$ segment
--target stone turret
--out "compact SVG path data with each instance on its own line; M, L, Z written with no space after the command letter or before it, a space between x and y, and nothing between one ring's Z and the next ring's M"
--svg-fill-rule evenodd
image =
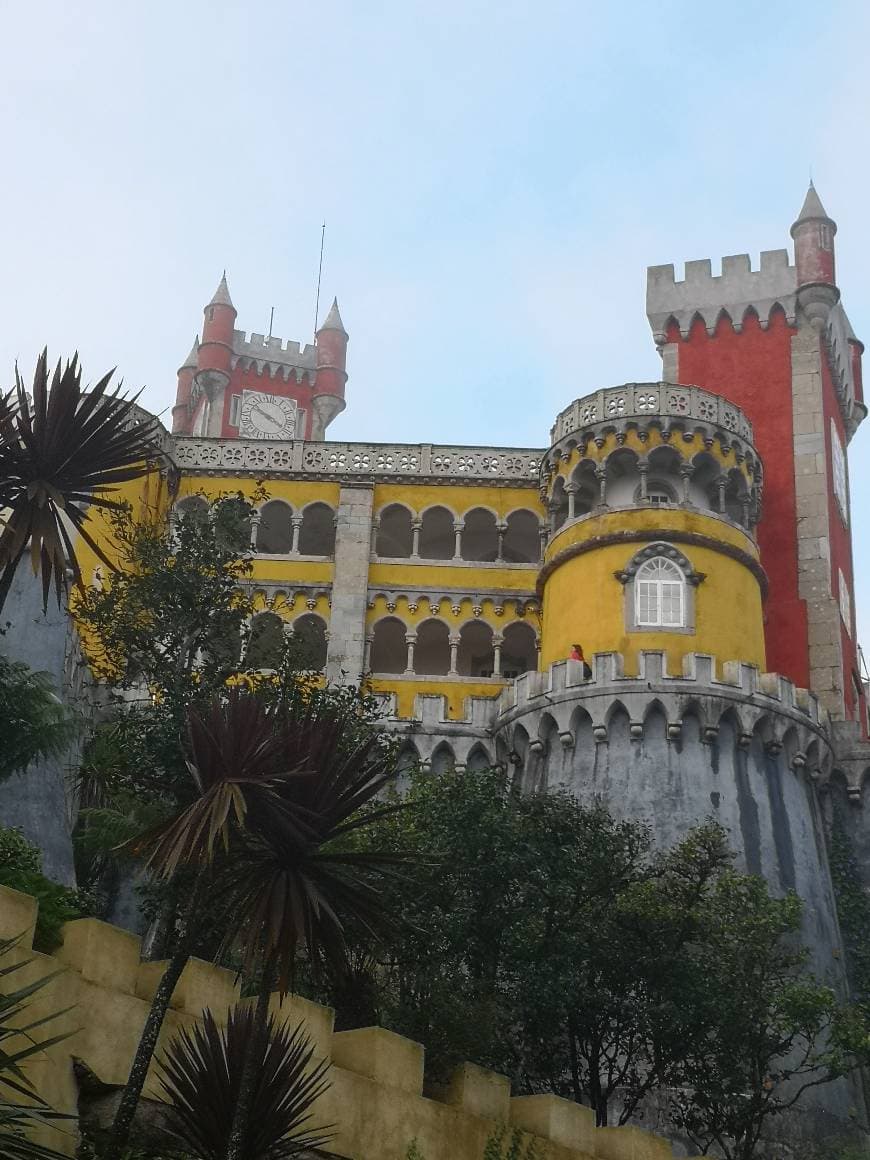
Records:
M831 309L839 299L840 294L836 286L834 237L837 230L836 223L828 216L811 181L802 209L790 232L794 241L799 305L813 326L821 329L828 320Z
M186 433L188 425L194 376L198 365L199 338L195 336L191 349L184 363L179 367L178 372L176 402L172 410L172 427L173 433Z
M340 315L337 300L335 298L328 314L316 334L316 368L315 386L312 401L313 415L312 438L322 439L328 425L345 408L346 356L348 337Z

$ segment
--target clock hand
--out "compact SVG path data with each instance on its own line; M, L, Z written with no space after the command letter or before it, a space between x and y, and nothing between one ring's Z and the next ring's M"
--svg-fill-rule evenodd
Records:
M273 425L278 427L283 426L283 424L279 424L272 415L262 409L258 404L253 409L256 413Z

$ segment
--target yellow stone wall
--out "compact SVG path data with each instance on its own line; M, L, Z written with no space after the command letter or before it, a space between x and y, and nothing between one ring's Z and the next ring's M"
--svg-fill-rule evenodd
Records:
M757 550L752 538L731 523L711 515L677 508L639 508L583 517L564 526L551 540L546 551L543 596L542 668L568 657L573 643L580 643L589 658L596 652L619 652L625 656L627 674L635 673L640 650L666 650L676 664L689 652L709 653L726 660L736 659L766 668L763 632L762 595L759 580L746 564L714 547L682 542L676 536L672 542L705 578L695 590L694 632L627 630L624 587L615 574L624 570L636 553L650 541L650 532L664 528L677 533L701 536L741 552L757 562ZM623 542L596 544L602 539L622 535ZM586 545L590 550L571 555ZM669 541L667 531L659 538Z
M537 1144L540 1160L667 1160L673 1155L669 1143L635 1128L596 1129L591 1110L551 1095L511 1098L509 1080L468 1063L458 1068L440 1099L423 1098L424 1047L378 1027L334 1033L332 1011L296 996L274 996L273 1012L293 1025L302 1019L315 1044L316 1057L331 1060L331 1087L313 1109L317 1122L335 1124L337 1133L330 1150L350 1160L403 1160L413 1138L426 1160L481 1160L487 1138L500 1121L519 1128ZM72 1059L79 1059L104 1084L123 1085L163 965L141 962L139 938L94 919L81 919L65 925L63 945L52 957L29 950L36 914L36 900L0 886L0 938L23 935L15 956L30 961L26 976L18 973L4 983L10 987L52 974L57 976L35 997L29 1013L34 1018L71 1007L61 1020L46 1025L46 1035L67 1031L71 1036L28 1063L28 1072L43 1097L58 1110L76 1113L78 1094ZM192 959L177 986L160 1044L182 1026L191 1025L207 1006L219 1015L239 997L233 973ZM78 1138L74 1119L64 1131L51 1128L39 1132L40 1140L72 1157ZM148 1098L161 1098L152 1073L144 1089Z

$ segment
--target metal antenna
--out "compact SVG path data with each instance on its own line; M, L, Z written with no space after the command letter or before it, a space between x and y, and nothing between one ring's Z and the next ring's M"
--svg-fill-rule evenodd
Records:
M318 271L314 323L314 333L316 338L319 313L319 305L321 286L324 246L326 224L325 220L322 224L321 241Z
M272 338L275 307L272 305L270 313L270 322L269 327L268 338L271 339Z

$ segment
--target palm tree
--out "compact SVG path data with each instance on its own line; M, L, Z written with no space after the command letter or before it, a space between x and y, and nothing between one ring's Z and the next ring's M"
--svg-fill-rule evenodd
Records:
M240 1133L244 1127L257 1048L267 1020L269 995L277 978L286 990L300 944L306 944L311 957L343 954L342 919L354 918L374 930L380 921L380 899L373 887L360 879L360 871L388 862L374 854L347 855L326 846L365 822L352 817L394 777L392 763L372 731L361 730L350 700L314 699L305 704L270 703L258 692L235 688L201 712L192 709L188 716L188 765L196 792L196 798L173 819L128 844L131 853L148 854L147 865L165 879L193 878L175 951L156 992L115 1118L109 1155L118 1158L126 1145L135 1111L171 997L194 945L199 898L207 878L210 900L226 917L227 936L223 944L241 943L247 966L262 965L262 981L248 1069L240 1080ZM367 814L365 823L382 815L390 806Z
M107 566L113 566L87 528L88 507L119 509L122 504L109 497L117 485L143 475L157 449L155 420L142 421L135 401L108 390L113 371L83 393L77 355L62 368L59 361L49 382L47 350L42 351L35 369L31 403L16 367L14 391L0 401L0 610L7 596L18 565L29 546L33 571L41 573L44 608L53 578L58 601L66 587L68 567L75 581L80 583L80 569L70 534L76 531Z
M254 1014L249 1006L238 1005L230 1010L225 1030L220 1027L209 1009L203 1013L201 1024L183 1030L171 1041L158 1065L161 1084L170 1104L167 1126L184 1151L199 1160L224 1160L242 1074L254 1033ZM311 1106L328 1087L326 1061L311 1067L314 1048L301 1023L292 1030L269 1019L256 1062L258 1079L249 1131L242 1145L243 1160L288 1160L325 1145L333 1135L328 1129L310 1126Z
M38 1095L22 1067L27 1060L67 1037L69 1033L61 1033L45 1039L36 1039L31 1032L66 1013L62 1011L27 1022L27 1007L32 997L56 976L50 975L0 994L0 1156L13 1160L63 1160L62 1154L48 1147L35 1143L26 1134L27 1130L73 1119L69 1115L55 1111ZM0 981L5 989L11 976L29 965L29 959L0 965ZM10 956L17 946L18 939L0 939L0 960Z

